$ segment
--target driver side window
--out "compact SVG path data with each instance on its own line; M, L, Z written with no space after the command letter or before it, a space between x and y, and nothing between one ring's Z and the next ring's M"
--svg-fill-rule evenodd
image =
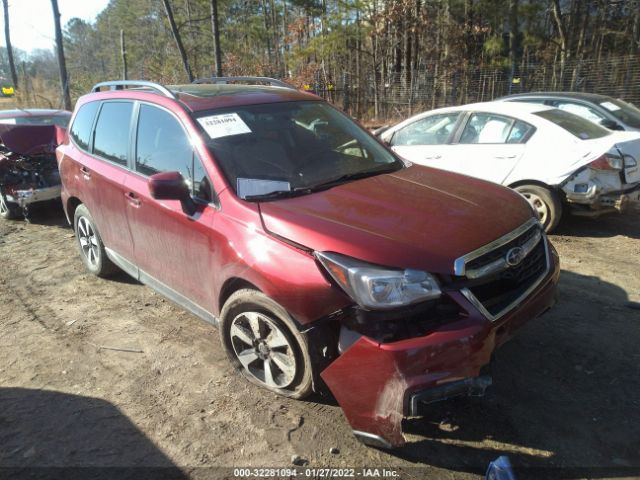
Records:
M213 200L213 192L211 183L206 175L205 170L188 137L178 120L166 111L143 103L140 107L136 144L135 163L136 171L144 175L150 176L162 172L177 171L181 173L191 190L193 196L208 203Z
M416 121L408 125L396 132L392 139L391 144L393 146L430 145L434 145L447 143L454 129L461 112L453 112L453 113L433 115Z

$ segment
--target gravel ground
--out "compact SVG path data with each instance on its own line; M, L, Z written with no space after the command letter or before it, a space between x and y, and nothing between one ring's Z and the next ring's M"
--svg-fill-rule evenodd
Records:
M55 205L35 213L32 223L0 221L0 479L56 471L59 478L90 478L90 473L122 478L134 471L135 477L208 478L234 475L232 470L217 467L291 467L294 455L309 467L354 467L356 476L368 473L360 468L388 468L407 478L436 479L480 479L489 461L502 454L509 455L520 478L637 478L640 474L640 309L640 234L640 212L594 220L566 218L552 239L561 256L560 302L549 314L528 324L519 335L498 352L493 386L483 399L459 399L435 406L430 417L405 423L409 445L390 453L366 447L354 440L338 406L330 401L296 401L281 398L249 385L233 373L222 352L216 330L123 274L104 281L85 273L61 210ZM48 467L93 467L88 470L54 471ZM94 467L155 467L159 469L120 470Z

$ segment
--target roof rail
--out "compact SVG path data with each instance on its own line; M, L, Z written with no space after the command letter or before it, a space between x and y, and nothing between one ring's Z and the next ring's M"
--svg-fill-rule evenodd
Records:
M110 81L98 83L92 87L91 92L94 93L99 92L101 88L108 87L112 90L123 90L126 86L137 87L145 87L155 91L162 95L172 99L177 99L176 95L170 90L164 86L150 81L130 80L119 80L117 81Z
M292 85L280 80L268 77L252 76L232 76L228 77L214 77L194 80L192 83L197 84L226 84L230 82L243 81L258 83L266 83L271 86L277 86L292 89L296 89Z

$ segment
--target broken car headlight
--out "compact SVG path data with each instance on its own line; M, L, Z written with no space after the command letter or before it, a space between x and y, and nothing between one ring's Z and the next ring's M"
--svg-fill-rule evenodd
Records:
M340 254L327 252L316 252L315 256L331 276L350 297L363 308L370 309L388 309L401 307L440 297L441 291L436 279L430 274L424 271L407 269L401 270L375 266Z

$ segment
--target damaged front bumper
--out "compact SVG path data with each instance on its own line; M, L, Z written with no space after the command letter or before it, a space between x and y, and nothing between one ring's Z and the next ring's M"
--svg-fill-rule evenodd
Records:
M7 201L18 205L19 207L24 208L31 204L53 200L61 197L61 185L56 185L51 187L16 190L11 193L7 193L6 197Z
M482 395L492 381L486 372L494 351L512 336L515 331L527 321L542 314L553 305L559 273L559 262L554 251L551 265L544 278L532 293L518 305L495 321L489 320L462 292L448 291L449 297L463 309L457 320L445 324L426 335L390 343L380 343L366 336L361 336L320 374L340 405L356 436L366 444L382 448L400 447L405 441L402 431L402 421L405 417L423 415L429 403L460 395Z

